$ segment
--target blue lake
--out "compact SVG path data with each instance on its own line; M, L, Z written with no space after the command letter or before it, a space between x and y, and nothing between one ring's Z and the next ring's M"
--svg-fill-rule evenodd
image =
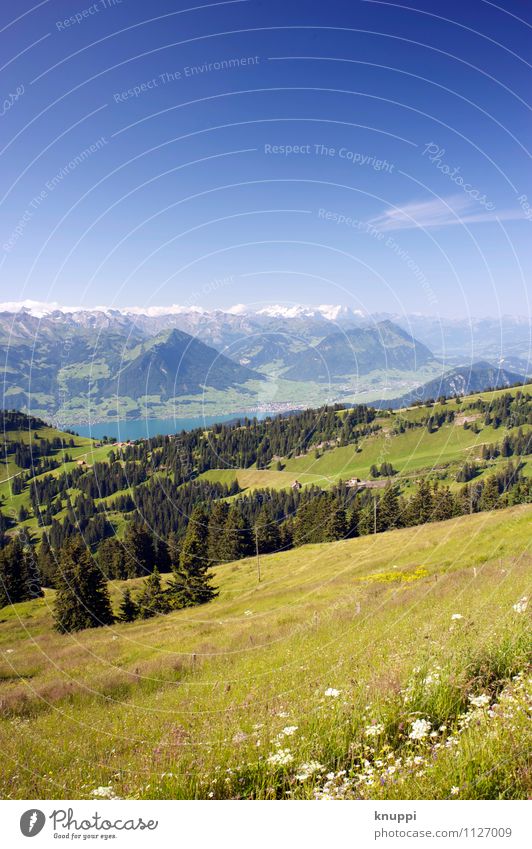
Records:
M176 433L184 430L188 431L196 428L209 426L215 423L231 421L245 417L263 419L272 414L264 413L236 413L214 416L204 416L187 418L120 420L115 421L98 423L82 426L72 426L72 430L76 431L81 436L100 439L105 435L117 441L126 441Z

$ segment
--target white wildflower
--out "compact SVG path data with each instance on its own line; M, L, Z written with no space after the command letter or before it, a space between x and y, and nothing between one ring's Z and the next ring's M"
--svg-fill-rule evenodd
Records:
M523 596L517 603L513 605L513 610L520 614L526 612L528 604L528 596Z
M490 701L489 697L485 694L482 694L478 696L468 696L469 701L474 707L481 708L486 707Z
M462 615L458 613L453 613L451 616L451 620L461 620L464 618L463 615Z
M311 761L301 765L299 769L299 773L296 775L296 779L301 782L305 781L309 778L316 773L321 771L324 769L323 765L316 761Z
M374 737L382 734L384 730L384 725L375 723L366 727L365 732L366 736L370 737Z
M324 695L327 697L337 698L340 694L341 690L340 692L338 689L333 688L329 687L331 688L326 689Z
M421 740L425 739L429 732L431 728L431 724L425 719L418 719L413 722L409 738L415 740Z
M270 765L275 766L286 766L290 764L293 760L293 756L289 749L279 749L278 751L270 755L267 760Z
M287 726L283 729L281 733L285 736L291 736L298 730L298 726L292 725L291 726Z
M450 791L450 795L455 796L459 794L460 790L461 789L457 786L452 786Z
M91 792L91 795L97 798L106 799L116 799L112 786L108 785L109 786L100 786L95 789Z

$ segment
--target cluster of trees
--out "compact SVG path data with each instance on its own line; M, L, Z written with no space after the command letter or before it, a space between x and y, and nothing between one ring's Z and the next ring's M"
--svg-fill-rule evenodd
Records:
M523 433L521 426L515 434L506 434L500 443L486 444L482 446L482 458L487 459L493 459L498 457L525 456L532 453L532 432Z
M370 475L372 478L385 477L389 477L393 476L397 474L397 470L395 470L392 464L388 462L382 462L379 468L377 465L373 464L370 469Z
M517 391L514 396L510 392L488 399L478 399L470 403L470 407L479 411L484 414L484 423L495 428L502 426L513 428L532 423L532 395L526 391Z
M174 610L206 603L218 595L209 572L208 547L208 516L204 508L197 506L191 516L182 546L176 560L171 561L172 575L167 586L163 587L159 570L154 564L157 554L150 548L150 555L154 558L149 565L149 573L139 590L135 594L128 588L124 591L117 618L113 613L106 576L81 536L74 537L66 542L59 555L58 568L55 577L56 596L54 602L54 612L56 627L60 632L65 633L112 624L116 619L129 622L139 618L148 618ZM145 545L146 540L142 541L138 535L136 545ZM149 552L143 551L145 557Z
M40 576L36 554L34 549L22 535L18 535L0 550L0 608L12 604L37 598L43 595Z
M173 473L176 484L180 484L194 475L212 469L241 467L247 468L256 463L258 468L265 468L275 457L290 457L305 453L314 446L324 444L350 444L369 431L377 412L372 408L361 405L347 410L339 404L261 420L244 418L231 423L213 425L208 433L201 428L171 436L159 436L121 448L123 458L149 464L153 470L160 469Z
M27 430L29 431L44 428L47 426L44 421L38 418L13 409L14 410L0 410L0 430L3 432Z

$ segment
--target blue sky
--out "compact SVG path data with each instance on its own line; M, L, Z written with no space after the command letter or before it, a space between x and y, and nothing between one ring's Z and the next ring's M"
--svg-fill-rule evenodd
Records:
M532 201L529 106L532 16L524 3L415 1L404 4L359 1L316 3L271 0L216 3L123 0L23 2L2 5L0 16L2 103L0 122L0 301L31 299L73 305L147 306L181 303L221 309L237 303L341 303L367 311L414 312L451 316L530 312L527 294L531 273Z

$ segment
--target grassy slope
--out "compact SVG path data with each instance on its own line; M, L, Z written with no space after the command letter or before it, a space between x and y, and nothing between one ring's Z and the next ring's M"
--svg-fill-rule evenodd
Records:
M72 457L72 462L63 463L57 468L36 476L36 481L48 475L56 477L75 468L78 460L83 458L88 465L106 460L112 446L106 445L97 447L97 443L89 438L72 435L51 427L46 427L36 430L7 431L2 435L6 442L19 441L29 444L33 439L33 434L37 432L40 438L51 440L58 437L64 441L66 445L65 452ZM14 463L12 454L8 461L0 461L0 502L4 500L3 509L9 514L16 517L22 505L30 509L29 490L28 485L20 495L12 495L11 490L10 478L17 476L23 471ZM37 520L33 517L23 524L36 533L38 529ZM61 450L49 455L55 459L61 459ZM73 448L69 447L68 442L73 437L75 444Z
M444 426L430 435L425 428L413 430L391 437L387 432L393 420L383 416L377 420L385 430L363 440L358 453L350 446L328 450L316 461L313 449L307 455L283 461L284 471L248 469L210 470L199 477L228 484L236 479L241 487L249 491L264 487L277 489L288 488L296 477L304 486L313 483L326 488L339 480L353 477L368 478L371 465L389 461L399 472L398 479L407 490L420 475L435 471L450 484L454 485L456 473L465 461L479 456L482 442L500 442L507 431L503 428L483 427L479 435L454 424ZM10 485L6 478L20 472L11 459L8 464L0 464L0 499L4 498L4 510L16 517L21 506L30 507L28 488L18 496L11 496ZM96 447L94 441L84 437L75 437L76 447L67 451L75 458L72 464L65 464L48 474L57 475L74 467L76 459L83 457L89 463L106 460L110 446ZM444 409L466 408L471 399L495 397L506 391L516 392L516 389L476 394L457 403L453 400L448 401ZM400 412L404 418L415 421L426 414L426 407L416 407ZM59 436L67 439L71 436L51 428L40 430L42 438ZM113 514L109 516L120 535L125 517ZM21 438L27 442L32 434L24 431L6 435L8 439ZM488 474L496 465L505 465L504 457L490 462L483 474ZM33 517L24 523L31 531L40 533L36 521ZM530 474L532 463L529 459L525 465L524 474ZM55 517L60 520L64 517L64 511ZM128 489L114 495L127 494ZM434 412L442 407L435 405Z
M515 432L503 427L482 426L479 434L455 424L444 425L432 434L425 428L410 429L399 435L390 435L389 430L393 420L382 417L376 420L383 426L383 430L361 440L359 453L352 445L326 450L317 460L312 449L305 455L283 461L283 471L247 469L214 470L204 473L203 478L229 483L236 478L242 487L252 489L267 486L276 489L287 488L296 477L303 485L313 483L327 487L339 480L355 477L367 480L372 464L380 466L382 462L390 462L399 473L399 480L407 484L409 479L434 471L441 472L447 483L454 484L456 473L465 461L480 459L482 443L500 443L505 434ZM435 405L434 411L467 409L469 403L478 398L493 398L509 391L515 394L517 388L489 393L479 393L456 402L452 399L445 406ZM401 411L402 418L416 422L428 412L425 406ZM497 466L508 462L504 457L490 462L480 476L488 474ZM525 464L524 473L529 475L532 464L529 459Z
M405 743L403 728L420 715L451 726L468 693L479 693L524 665L524 619L511 606L529 590L531 508L523 506L335 544L310 546L262 558L263 582L258 586L254 560L225 565L216 572L221 596L209 605L143 622L60 637L51 630L50 592L41 600L1 611L0 746L4 756L0 792L6 798L89 798L94 788L109 784L119 796L158 798L286 795L311 796L320 774L304 782L294 778L303 762L318 761L327 770L350 769L359 746L375 745L363 732L375 720L386 725L385 758L401 748L424 755L423 744ZM460 787L460 797L526 796L531 784L523 760L523 733L518 714L508 728L471 727L451 752L444 748L432 765L400 779L359 789L355 795L447 798L453 785ZM443 683L403 704L400 693L417 669L438 668ZM278 735L295 760L284 768L267 765ZM329 686L342 691L337 699L323 696ZM282 736L283 727L298 726L291 737ZM465 618L455 622L450 615L458 612Z

